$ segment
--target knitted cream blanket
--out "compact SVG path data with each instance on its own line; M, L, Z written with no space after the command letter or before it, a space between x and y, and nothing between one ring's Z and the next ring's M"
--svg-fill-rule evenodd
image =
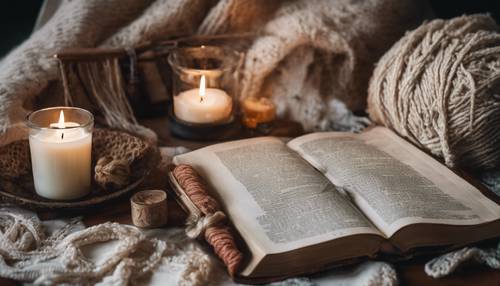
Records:
M61 5L50 20L0 62L0 133L6 132L12 124L24 119L25 109L50 83L58 78L57 63L51 56L62 49L72 47L131 47L145 41L153 41L177 34L213 34L247 32L254 32L259 34L247 52L243 70L242 97L253 95L273 96L280 116L287 116L302 122L307 130L341 128L356 122L359 128L364 122L351 115L346 107L357 110L365 108L367 84L375 62L406 30L419 24L427 12L427 2L418 0L298 0L294 1L238 0L212 0L208 1L186 0L63 0ZM10 129L10 135L15 135L16 129ZM3 136L0 141L6 141L9 137Z

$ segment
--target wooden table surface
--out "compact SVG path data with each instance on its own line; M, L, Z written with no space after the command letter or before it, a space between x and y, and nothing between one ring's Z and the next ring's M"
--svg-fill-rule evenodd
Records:
M492 269L482 265L475 264L471 264L466 267L458 269L455 273L447 277L439 279L434 279L426 275L424 271L424 266L426 262L430 260L433 256L422 256L395 265L401 285L478 285L493 285L500 286L500 271ZM85 213L53 213L55 212L46 213L42 212L38 213L42 220L82 215L85 224L89 226L94 225L108 221L131 224L130 209L130 204L127 197L110 203L102 205ZM151 128L157 132L160 146L185 146L191 149L195 149L215 142L194 142L173 138L169 135L167 119L163 118L142 120L141 123ZM151 189L164 189L168 188L167 174L162 170L155 170L144 182L137 190ZM184 222L185 216L184 212L173 200L169 199L168 203L169 207L169 226L182 226ZM294 137L298 135L302 132L298 126L287 123L279 123L273 134L279 136L287 136ZM16 281L9 280L0 278L0 285L19 285ZM495 246L491 242L484 244L487 246Z

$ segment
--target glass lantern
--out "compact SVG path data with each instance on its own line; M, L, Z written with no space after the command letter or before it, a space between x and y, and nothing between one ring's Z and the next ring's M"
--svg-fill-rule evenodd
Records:
M172 77L173 98L170 113L173 124L170 129L174 134L191 139L212 139L225 129L230 128L236 120L238 96L239 91L238 82L238 68L241 61L240 53L227 47L219 46L199 46L193 47L178 48L170 54L168 60L173 72Z

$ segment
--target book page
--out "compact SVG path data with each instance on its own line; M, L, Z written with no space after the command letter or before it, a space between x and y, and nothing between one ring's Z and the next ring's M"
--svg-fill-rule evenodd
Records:
M470 225L488 222L500 218L500 206L489 200L474 187L440 163L385 128L375 128L359 135L346 133L317 133L297 138L289 143L289 147L295 150L331 180L334 184L352 197L358 207L370 218L373 223L389 237L402 227L414 223L436 223L458 225Z
M267 253L278 253L327 241L344 236L362 233L381 235L361 213L321 174L294 152L288 149L283 142L275 138L258 138L225 143L211 146L174 158L174 164L190 164L204 177L221 198L224 206L234 224L248 244L254 242Z

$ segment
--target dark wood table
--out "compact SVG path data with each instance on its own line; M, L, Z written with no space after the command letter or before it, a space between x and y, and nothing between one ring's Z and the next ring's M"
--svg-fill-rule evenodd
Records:
M426 262L430 260L433 256L421 256L395 265L401 285L480 285L493 285L500 286L500 271L492 269L482 265L472 264L458 270L453 274L448 277L438 279L434 279L426 275L424 271L424 266ZM99 224L108 221L131 224L130 209L130 204L127 196L111 203L102 205L85 213L71 213L39 212L38 214L42 220L83 215L84 223L89 226ZM174 138L170 135L166 118L141 120L141 123L149 127L157 132L160 146L184 146L190 149L195 149L217 142L195 142ZM149 189L164 189L168 188L167 175L164 170L155 170L138 188L138 190ZM289 122L278 122L274 130L272 135L277 136L285 136L294 137L300 135L302 131L299 125ZM182 226L186 215L174 200L169 198L169 226ZM9 280L0 278L0 285L19 285L16 281ZM492 242L488 242L483 245L493 247Z

